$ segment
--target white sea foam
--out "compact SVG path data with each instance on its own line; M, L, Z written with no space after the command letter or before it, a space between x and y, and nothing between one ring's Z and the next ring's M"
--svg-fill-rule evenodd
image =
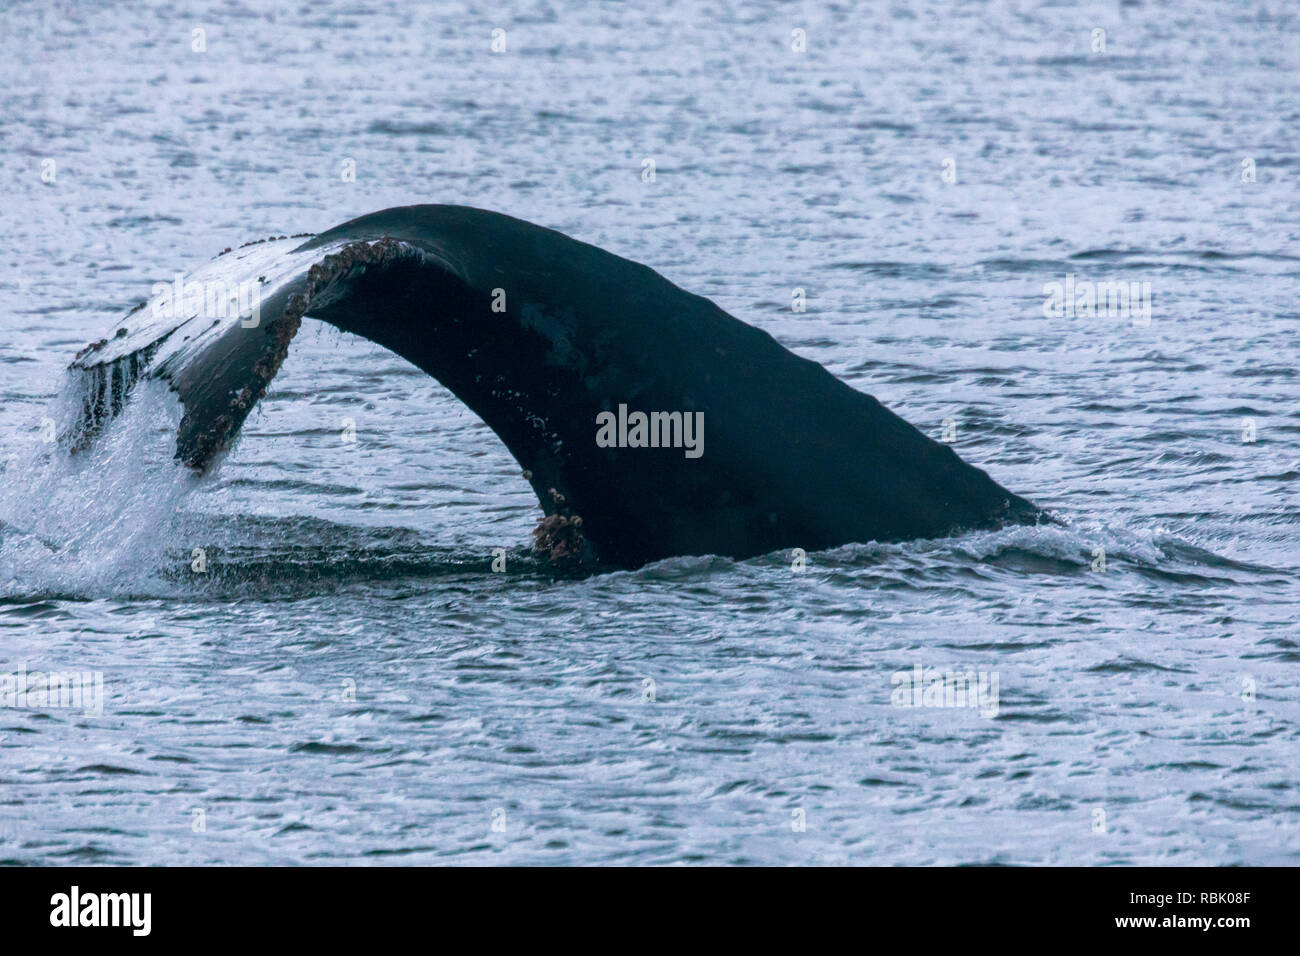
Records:
M0 476L0 596L43 594L119 592L155 572L163 563L169 543L168 531L180 501L196 487L200 480L170 457L182 409L164 382L141 382L122 413L88 449L73 453L57 442L39 442L17 449ZM82 400L80 383L70 380L49 410L60 432Z

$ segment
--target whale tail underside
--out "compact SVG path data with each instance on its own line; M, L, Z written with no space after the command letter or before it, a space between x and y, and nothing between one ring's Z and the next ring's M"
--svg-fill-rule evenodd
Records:
M309 306L323 302L356 271L404 256L419 257L419 251L392 241L338 242L308 253L298 249L303 239L283 237L259 242L226 253L173 286L167 286L125 316L110 335L83 348L69 366L71 374L82 377L84 402L79 418L63 440L74 448L82 447L120 412L130 392L142 379L163 378L179 396L185 413L176 440L176 457L192 469L205 472L234 439L245 418L260 399L279 368Z
M555 559L631 566L676 554L718 554L745 557L789 547L823 548L854 541L939 537L964 530L1043 520L1043 513L861 393L700 297L685 292L646 267L530 223L466 206L412 206L371 214L312 238L282 236L228 251L130 311L106 337L82 349L69 368L83 382L81 413L60 440L73 451L84 447L120 412L133 388L145 379L162 378L178 394L183 410L173 453L185 466L203 472L216 466L276 374L304 317L316 318L383 345L437 378L486 422L520 463L543 508L536 545Z

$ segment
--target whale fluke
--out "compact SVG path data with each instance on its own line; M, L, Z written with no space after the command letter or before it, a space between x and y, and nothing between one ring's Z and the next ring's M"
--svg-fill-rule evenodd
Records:
M679 554L716 554L742 558L796 546L809 551L857 541L916 539L1044 519L1042 512L816 363L793 354L769 336L643 266L545 228L493 212L460 206L420 205L378 211L307 239L282 237L230 250L133 311L71 362L72 374L85 376L85 405L66 443L81 448L120 411L134 384L149 377L167 380L184 406L174 454L189 467L204 472L215 465L278 370L304 316L379 343L436 378L487 423L521 465L543 508L536 546L556 559L628 567Z

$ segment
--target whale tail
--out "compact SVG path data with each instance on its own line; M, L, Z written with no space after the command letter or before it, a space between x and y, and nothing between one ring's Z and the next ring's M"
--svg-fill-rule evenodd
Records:
M175 458L199 472L214 468L275 375L304 316L377 341L441 381L491 427L523 467L543 509L536 545L550 556L631 566L671 555L713 553L745 557L787 547L824 548L852 541L939 537L956 531L1041 520L1042 512L863 394L702 298L685 292L648 268L531 223L464 206L412 206L371 214L314 237L279 237L227 251L189 276L155 287L153 297L124 316L109 335L79 352L69 369L84 379L84 407L63 440L72 449L83 447L119 413L136 383L153 377L167 381L184 406L175 441Z
M68 368L83 379L84 404L79 418L62 440L74 448L84 447L118 414L138 381L151 378L166 380L178 395L185 412L176 439L175 457L196 471L207 471L234 440L241 425L279 369L308 308L325 304L356 273L406 256L420 258L419 250L387 239L373 242L339 241L309 252L301 251L301 236L272 238L227 251L207 265L171 284L156 285L154 297L131 310L108 336L83 348Z

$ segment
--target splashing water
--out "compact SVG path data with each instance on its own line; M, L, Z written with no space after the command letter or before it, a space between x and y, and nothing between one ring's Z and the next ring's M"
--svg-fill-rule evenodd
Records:
M38 442L34 448L21 449L0 473L0 598L71 594L115 593L140 587L164 562L179 502L203 481L171 458L171 448L182 410L164 382L145 382L135 391L119 419L84 451L71 452L62 441ZM63 434L84 400L84 379L70 377L49 410L56 434Z

